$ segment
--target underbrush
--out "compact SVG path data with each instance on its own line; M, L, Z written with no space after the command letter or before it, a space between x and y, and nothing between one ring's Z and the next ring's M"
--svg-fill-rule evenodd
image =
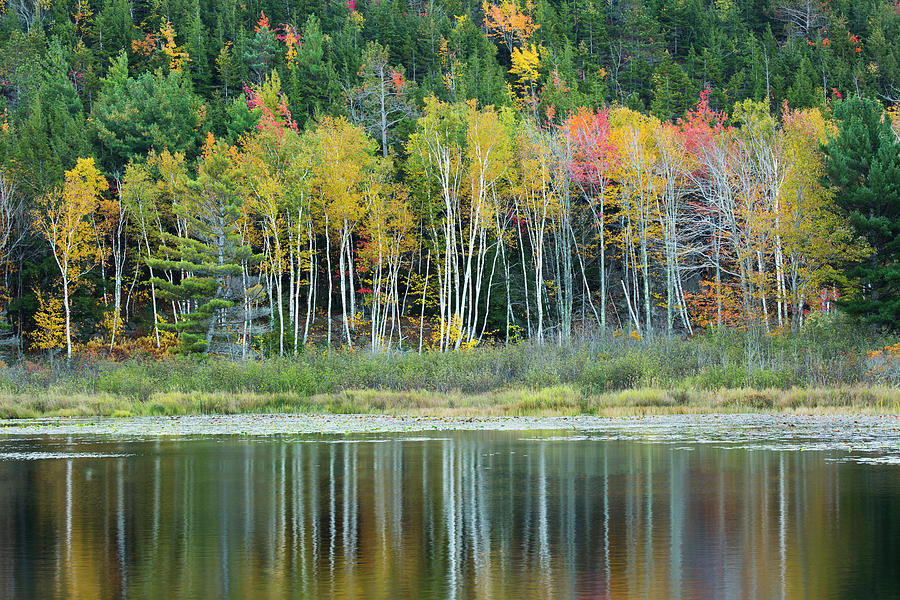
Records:
M47 414L168 414L263 412L341 412L458 410L467 407L513 414L575 414L621 407L678 410L699 402L723 409L777 410L806 406L872 405L867 390L878 384L880 400L898 382L879 370L875 379L869 364L871 352L897 340L874 331L862 331L838 318L813 320L798 333L726 330L708 332L693 338L606 336L572 342L484 347L466 352L374 353L361 350L323 352L306 349L296 356L237 362L210 357L115 361L79 358L54 364L23 360L0 368L0 417L23 417ZM726 389L742 391L731 401L724 401ZM493 400L479 404L471 399L490 396ZM748 390L765 390L762 396L753 396Z

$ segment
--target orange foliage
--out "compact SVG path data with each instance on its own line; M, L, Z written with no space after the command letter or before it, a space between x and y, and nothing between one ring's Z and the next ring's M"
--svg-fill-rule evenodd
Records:
M514 47L522 47L532 35L540 26L534 22L532 18L520 10L513 0L502 0L500 5L489 3L485 0L482 5L485 16L484 24L489 36L500 38L511 52Z
M715 326L719 324L731 327L743 327L746 323L741 294L735 283L725 282L718 284L714 281L705 280L700 282L701 291L693 294L686 292L685 297L693 323L699 327Z
M169 69L176 72L182 71L186 63L190 60L189 55L182 47L176 45L174 40L176 33L170 21L166 20L159 31L160 35L165 41L162 48L163 51L169 59Z
M255 32L258 33L263 29L270 29L270 23L268 17L264 13L264 11L261 11L261 15L254 29Z

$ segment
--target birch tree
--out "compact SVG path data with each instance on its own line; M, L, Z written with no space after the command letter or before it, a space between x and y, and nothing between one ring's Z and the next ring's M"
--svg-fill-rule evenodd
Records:
M98 258L98 254L91 216L96 210L101 193L109 188L107 182L97 169L92 158L78 160L74 168L66 172L64 185L39 198L37 209L32 213L35 227L49 243L54 260L60 272L62 289L62 302L65 319L65 341L67 358L71 359L73 348L70 298L80 276L90 269Z

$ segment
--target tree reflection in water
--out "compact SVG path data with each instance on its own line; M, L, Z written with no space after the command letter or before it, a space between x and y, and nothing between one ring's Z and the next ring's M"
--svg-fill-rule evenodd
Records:
M215 438L139 441L104 441L55 437L0 442L21 452L72 452L122 455L0 461L0 598L546 598L800 598L887 597L900 595L900 578L893 562L900 553L900 480L895 466L832 461L832 453L742 449L719 446L565 439L544 434L505 432L461 432L431 436Z

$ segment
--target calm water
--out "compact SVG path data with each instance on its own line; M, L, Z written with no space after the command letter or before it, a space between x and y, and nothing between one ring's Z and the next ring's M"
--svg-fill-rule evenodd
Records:
M54 436L0 440L0 598L818 598L900 598L900 465L842 462L840 452L740 448L717 444L568 439L558 432L457 432L414 437L393 434L336 438L320 436L210 437L130 441Z

